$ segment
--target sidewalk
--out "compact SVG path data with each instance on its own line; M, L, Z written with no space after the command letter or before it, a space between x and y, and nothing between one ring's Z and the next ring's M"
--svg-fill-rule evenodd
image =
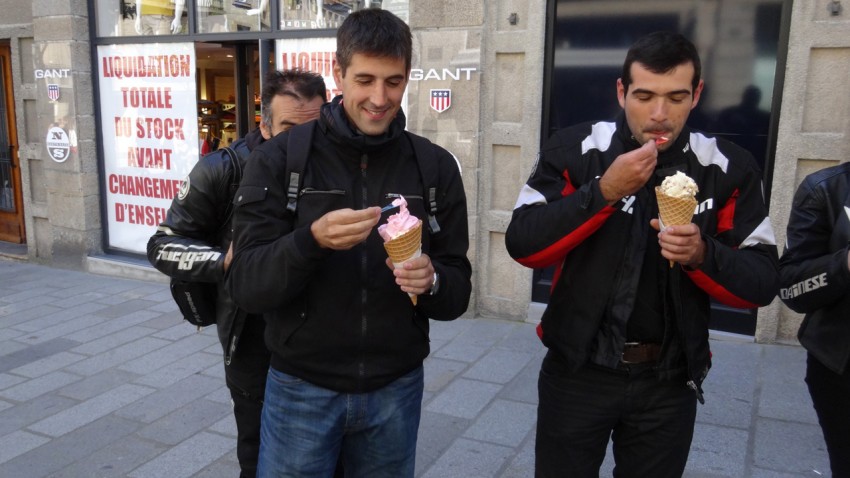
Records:
M0 260L0 476L9 478L76 477L236 477L235 428L223 376L220 344L210 328L198 333L179 318L166 284L119 279ZM481 318L431 323L432 352L425 364L425 391L415 476L428 478L533 477L537 371L545 351L530 324ZM713 338L714 367L704 385L706 404L699 409L686 478L829 476L828 458L804 382L805 352L801 347L756 344L732 338ZM600 476L610 476L613 465L609 452Z

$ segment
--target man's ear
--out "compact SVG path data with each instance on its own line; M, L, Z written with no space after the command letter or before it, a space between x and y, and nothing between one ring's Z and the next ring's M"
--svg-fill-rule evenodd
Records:
M341 67L337 62L333 67L333 77L336 84L338 88L342 86L342 80L344 75Z
M265 140L267 140L271 139L272 135L270 130L264 121L260 120L260 130L262 135Z
M617 95L619 103L622 108L625 108L625 98L626 90L621 78L618 78L617 83Z
M701 93L704 87L704 81L701 79L698 84L694 92L692 105L691 109L695 108L697 105L701 96Z

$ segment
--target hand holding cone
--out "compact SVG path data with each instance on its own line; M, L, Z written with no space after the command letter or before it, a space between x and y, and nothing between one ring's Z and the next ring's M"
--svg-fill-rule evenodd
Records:
M417 225L404 233L388 241L384 242L384 247L388 254L395 268L399 269L403 267L404 262L421 256L421 243L422 223L419 219ZM414 294L408 294L413 304L417 305L417 296Z
M697 205L697 200L693 197L676 197L667 195L663 193L661 187L656 187L655 190L658 203L659 217L660 224L662 231L666 226L683 225L690 224ZM673 267L674 261L670 260L670 267Z

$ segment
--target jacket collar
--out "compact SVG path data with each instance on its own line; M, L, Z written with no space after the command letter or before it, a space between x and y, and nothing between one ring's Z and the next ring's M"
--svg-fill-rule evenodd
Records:
M389 144L396 141L404 132L406 121L404 113L400 110L389 126L388 130L384 134L375 136L367 135L358 132L347 118L343 106L343 98L340 94L330 102L322 106L319 124L332 140L345 148L350 148L358 152L371 152L382 149Z

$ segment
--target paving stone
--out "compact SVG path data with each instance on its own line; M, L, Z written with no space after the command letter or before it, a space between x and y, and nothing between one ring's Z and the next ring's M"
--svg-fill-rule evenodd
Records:
M56 371L0 391L0 397L10 400L21 402L30 400L43 394L51 392L71 383L81 380L80 376L60 371Z
M461 438L454 441L449 449L441 456L439 460L422 475L423 478L471 477L486 477L495 476L508 460L512 458L514 451L510 448Z
M158 388L163 388L173 384L190 376L201 373L206 369L213 365L222 363L222 356L201 352L197 352L160 368L139 378L135 383L146 385Z
M5 463L14 458L50 441L49 438L41 436L21 430L18 430L4 436L0 437L0 464Z
M472 422L471 420L424 410L421 416L417 442L415 476L419 476L427 469L432 466L449 447L454 440L460 437Z
M87 400L101 394L118 387L123 384L130 383L137 379L138 375L116 369L108 369L94 375L86 377L72 384L66 386L58 390L58 394L81 401Z
M533 355L529 352L515 351L497 348L492 350L481 358L462 375L466 378L474 379L502 384L508 383L522 370L531 359Z
M104 322L103 318L91 315L105 306L95 303L85 303L66 309L61 309L49 315L43 315L36 319L29 320L24 324L18 325L18 329L33 333L38 332L38 336L43 336L51 338L60 337L65 335L84 327L77 326L73 330L68 327L69 323L77 319L82 319L76 322L91 325ZM58 335L53 330L58 328L60 330Z
M109 414L154 392L152 388L126 384L90 399L33 424L27 428L33 431L55 437L64 435L76 429L91 423Z
M122 317L133 312L144 309L154 304L154 302L140 299L136 299L134 300L128 300L128 301L110 306L102 307L96 313L98 316L106 318L113 318Z
M783 421L763 418L758 418L755 428L755 451L753 459L753 465L767 470L805 474L815 471L823 473L830 469L828 457L822 436L822 432L819 426L805 423Z
M694 472L699 472L709 475L735 477L741 477L746 476L744 467L748 450L749 432L745 429L738 429L709 425L703 425L695 429L687 466L688 470Z
M117 411L116 415L145 423L150 423L187 404L195 401L221 386L221 381L219 380L199 375L192 375L184 380L150 394L126 407Z
M190 477L235 447L235 443L232 439L209 433L204 432L170 449L164 453L128 474L128 476L136 478L177 478Z
M467 430L463 437L510 447L518 447L526 438L530 430L535 427L537 414L537 407L530 404L500 400L495 400Z
M437 391L443 388L455 378L462 371L468 367L468 363L430 357L424 361L424 389L427 391Z
M232 408L226 405L202 400L196 400L170 413L139 430L138 436L160 443L173 446L214 425L225 417L232 417ZM235 438L232 445L236 445Z
M84 355L67 352L60 352L38 360L34 361L13 369L9 371L10 373L27 377L32 378L38 377L58 370L80 361L86 358Z
M0 359L0 372L5 372L22 367L26 367L35 362L66 351L78 345L78 342L61 338L32 345L25 345L25 347L5 355Z
M137 326L132 326L126 327L122 325L119 329L115 327L115 320L111 323L103 326L90 328L93 330L98 330L105 333L96 338L94 333L88 337L88 341L82 335L89 331L82 331L76 334L72 334L69 338L73 337L86 343L72 349L73 352L90 356L98 354L150 335L155 329Z
M134 434L130 434L110 443L89 455L78 459L73 463L53 474L49 478L79 478L86 477L109 478L121 478L126 477L128 473L158 456L167 450L168 446L138 437ZM220 475L221 477L228 476L237 477L238 473L231 475Z
M186 357L199 352L210 345L213 340L217 343L217 338L197 334L193 334L156 350L155 352L144 355L135 360L124 363L119 368L130 372L142 374L149 373L183 359Z
M462 418L474 419L481 411L493 398L499 390L499 385L463 379L458 379L450 384L427 405L428 410Z
M92 315L85 315L87 316L64 320L60 324L40 330L31 332L26 338L19 339L24 342L35 344L70 335L80 330L103 324L106 319Z
M36 398L30 401L17 404L0 411L0 437L12 432L26 427L45 418L72 407L80 402L56 395L48 394Z
M79 429L73 434L54 439L1 465L0 466L0 476L9 477L34 478L45 477L61 471L76 462L128 435L138 428L137 424L112 416L108 416Z
M84 375L93 375L107 369L145 356L170 344L170 342L163 340L150 337L145 337L136 341L129 343L79 362L69 367L68 370L73 373L78 373Z
M13 375L6 373L0 373L0 390L3 390L27 380L23 377Z
M536 405L538 402L538 397L537 386L540 368L543 358L543 354L536 354L529 362L516 376L512 381L505 385L499 394L499 398L515 401L530 403Z
M528 478L534 476L535 454L534 447L535 443L533 435L510 462L498 478Z

